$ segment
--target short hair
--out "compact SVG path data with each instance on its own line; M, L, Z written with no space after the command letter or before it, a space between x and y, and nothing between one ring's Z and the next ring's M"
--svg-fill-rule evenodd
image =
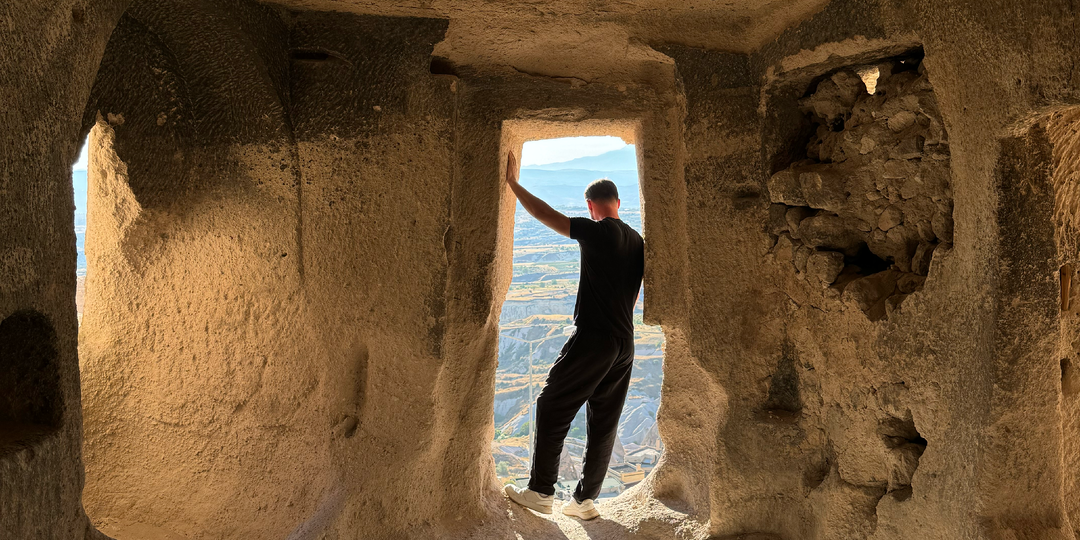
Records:
M590 201L605 202L619 200L618 191L616 185L612 180L605 178L601 178L590 183L585 191L585 198Z

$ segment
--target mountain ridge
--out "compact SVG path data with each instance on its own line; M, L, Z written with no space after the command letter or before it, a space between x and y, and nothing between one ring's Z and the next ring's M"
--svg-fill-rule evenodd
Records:
M549 170L547 171L574 169L600 171L629 170L637 170L636 146L628 145L619 149L592 156L586 156L561 162L522 166L521 170Z

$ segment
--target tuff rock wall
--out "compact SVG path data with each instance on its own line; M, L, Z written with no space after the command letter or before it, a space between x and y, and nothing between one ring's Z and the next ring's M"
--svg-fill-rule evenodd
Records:
M77 352L77 322L74 306L75 235L70 225L74 204L70 186L70 168L78 152L80 121L106 41L124 6L117 2L103 2L94 9L70 1L46 5L11 3L3 7L5 29L0 56L4 65L0 79L0 95L9 105L2 114L6 129L0 139L0 294L0 353L3 364L0 413L0 440L0 535L9 538L93 538L95 534L80 505L83 485L81 447L83 425Z
M112 35L89 108L100 116L92 133L91 204L88 258L95 271L89 283L82 346L87 475L84 503L98 528L113 536L272 538L363 528L351 515L394 531L444 519L440 494L422 484L401 482L416 471L478 501L488 471L473 463L443 473L458 438L440 415L459 410L441 395L448 235L453 153L451 85L428 74L430 50L446 26L439 21L309 13L296 14L243 2L232 5L146 2L131 6ZM477 514L475 502L445 510L454 516Z
M848 0L778 6L787 30L738 29L734 18L687 15L685 2L651 14L575 17L564 3L550 3L552 38L529 30L540 15L432 5L146 0L13 5L3 9L0 86L5 124L0 159L0 538L175 538L587 538L1075 538L1080 525L1076 253L1076 17L1065 4L882 2ZM509 280L513 201L502 185L503 155L531 137L615 133L638 144L647 242L646 321L663 325L668 339L660 423L666 456L647 482L606 506L604 520L585 524L546 520L508 506L497 491L488 450L499 308ZM91 132L88 304L81 328L76 323L69 167L86 132ZM743 42L720 37L709 25L730 25ZM879 75L872 95L862 77L872 67Z

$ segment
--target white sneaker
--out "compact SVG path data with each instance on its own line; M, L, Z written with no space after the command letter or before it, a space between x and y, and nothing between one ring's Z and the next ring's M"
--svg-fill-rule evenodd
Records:
M562 512L566 515L578 518L584 520L590 520L600 516L599 512L596 508L592 499L587 499L579 503L572 497L563 507Z
M543 514L553 514L552 506L554 499L554 495L545 495L526 488L519 488L512 484L507 484L504 488L504 492L510 500L522 506Z

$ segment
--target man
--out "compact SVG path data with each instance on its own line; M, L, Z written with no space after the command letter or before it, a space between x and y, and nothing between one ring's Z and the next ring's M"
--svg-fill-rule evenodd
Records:
M588 520L599 516L594 504L605 477L630 379L634 357L633 314L644 271L644 247L642 237L618 218L620 202L615 184L606 178L592 182L584 192L591 218L567 217L530 193L518 183L516 158L511 151L507 159L506 181L526 211L554 231L578 241L581 253L580 276L574 316L576 330L567 341L549 372L545 386L536 400L536 436L529 486L523 489L507 484L505 494L516 503L544 514L551 514L563 443L574 417L583 404L587 406L587 440L582 474L571 501L564 506L562 513Z

